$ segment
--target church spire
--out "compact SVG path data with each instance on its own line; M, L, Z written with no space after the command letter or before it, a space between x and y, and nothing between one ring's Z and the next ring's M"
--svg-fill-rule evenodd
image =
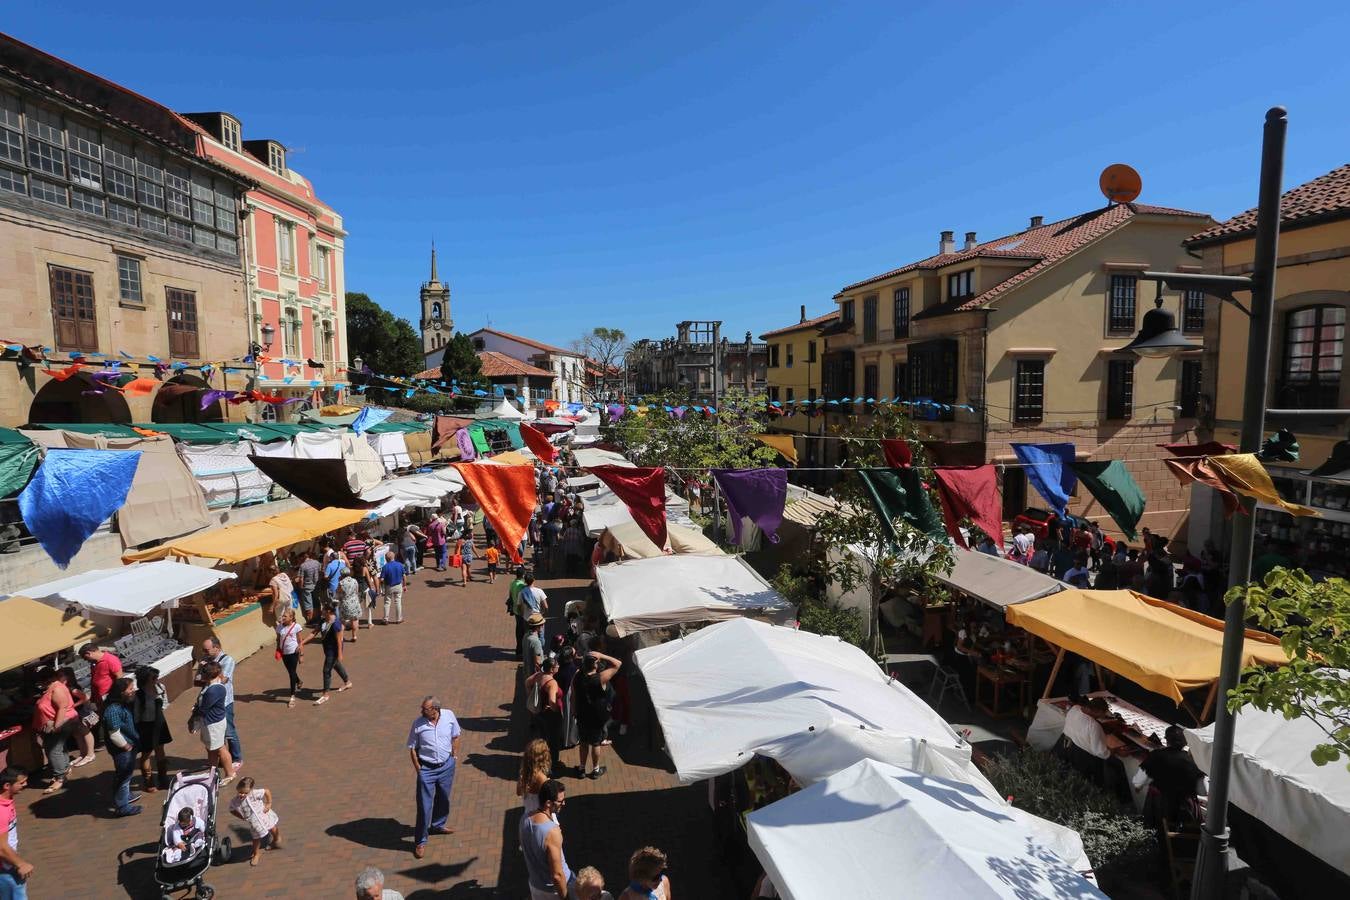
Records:
M437 263L435 244L433 238L431 249L431 273L430 282L434 283L438 282Z

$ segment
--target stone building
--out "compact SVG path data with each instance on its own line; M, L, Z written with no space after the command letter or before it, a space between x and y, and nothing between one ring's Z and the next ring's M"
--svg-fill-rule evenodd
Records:
M661 393L684 394L695 400L711 402L715 394L734 389L750 394L763 393L767 386L768 349L766 344L754 341L752 333L746 332L744 341L734 342L720 335L721 322L684 321L677 324L675 337L656 340L644 339L634 342L625 357L628 390L636 396ZM716 374L718 390L713 389Z

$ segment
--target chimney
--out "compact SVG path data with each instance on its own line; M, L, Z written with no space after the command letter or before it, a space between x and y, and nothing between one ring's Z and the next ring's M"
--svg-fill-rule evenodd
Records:
M965 233L965 239L964 250L971 250L977 245L976 232L972 231Z
M804 303L800 307L800 322L804 323L806 320L806 309Z
M1039 215L1030 217L1030 223L1029 228L1035 228L1043 226L1043 216Z
M954 252L954 231L942 231L940 237L939 254L949 254Z

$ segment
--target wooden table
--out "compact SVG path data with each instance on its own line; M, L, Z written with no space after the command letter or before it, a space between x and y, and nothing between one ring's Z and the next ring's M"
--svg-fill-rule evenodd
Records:
M1026 696L1029 680L1025 674L1005 669L980 664L977 668L976 679L976 705L987 714L994 718L1000 718L1019 715L1026 702ZM1002 691L1005 686L1016 686L1018 701L1016 707L1010 711L1001 709L1001 702ZM986 705L981 687L983 682L988 682L992 687L992 705Z

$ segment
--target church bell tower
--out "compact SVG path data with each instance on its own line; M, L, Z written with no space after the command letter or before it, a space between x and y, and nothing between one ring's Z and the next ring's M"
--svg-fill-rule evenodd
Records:
M441 349L448 343L453 333L453 323L450 306L450 287L439 280L438 275L436 250L433 242L431 252L431 267L430 280L421 286L420 295L421 313L420 330L422 335L424 354L428 354Z

